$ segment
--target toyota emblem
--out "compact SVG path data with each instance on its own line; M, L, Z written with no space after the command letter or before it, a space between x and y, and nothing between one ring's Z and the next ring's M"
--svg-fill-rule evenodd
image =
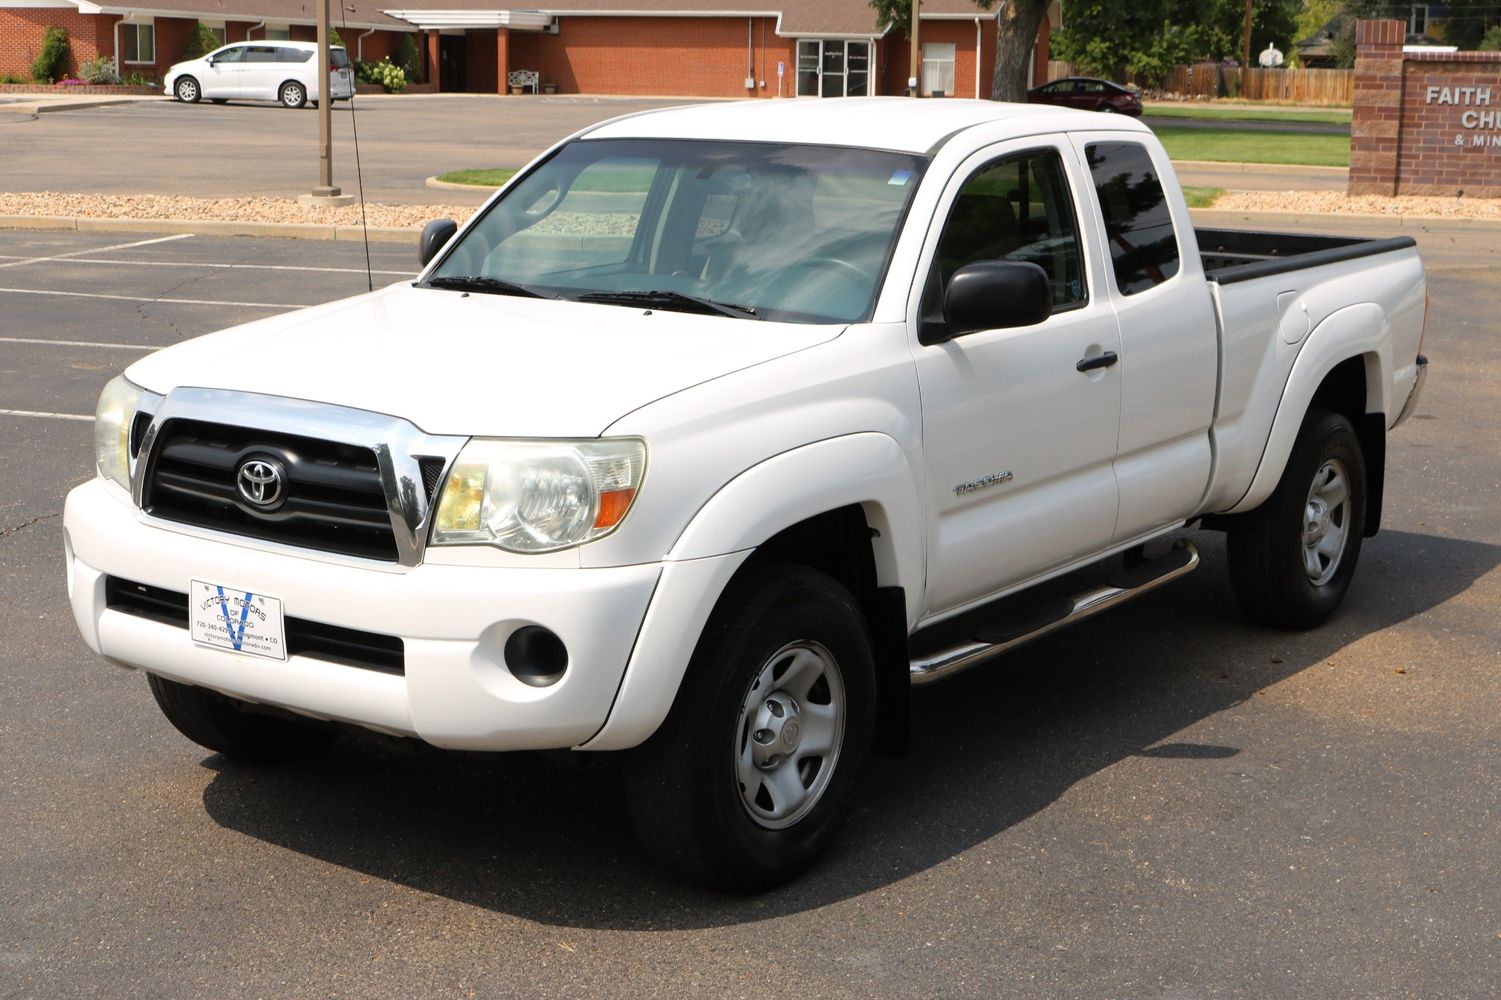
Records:
M243 499L257 508L269 509L277 505L283 498L285 490L285 475L280 463L267 459L253 458L241 463L236 474L236 484L238 492Z

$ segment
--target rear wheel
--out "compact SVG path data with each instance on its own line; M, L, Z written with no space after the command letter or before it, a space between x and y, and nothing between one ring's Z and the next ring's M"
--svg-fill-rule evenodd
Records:
M1311 628L1327 620L1340 605L1353 577L1363 537L1366 495L1365 463L1358 438L1348 419L1337 413L1314 411L1305 420L1277 488L1261 507L1243 517L1228 533L1227 545L1231 582L1239 602L1250 617L1266 624L1298 629Z
M833 578L803 567L767 564L750 568L725 593L705 629L668 719L653 737L633 754L627 772L631 816L645 848L661 862L702 885L737 891L756 891L784 882L806 869L829 844L849 809L856 777L871 745L874 720L873 661L865 619L850 593Z
M187 103L197 103L201 97L201 89L197 80L190 76L182 76L176 81L174 87L174 94L178 100Z
M245 703L206 689L174 682L154 675L148 675L149 688L164 715L180 733L199 745L236 760L255 761L282 760L318 751L337 738L334 730L285 718L257 713Z
M307 102L307 93L305 87L297 81L286 81L280 87L278 93L280 102L289 108L302 108Z

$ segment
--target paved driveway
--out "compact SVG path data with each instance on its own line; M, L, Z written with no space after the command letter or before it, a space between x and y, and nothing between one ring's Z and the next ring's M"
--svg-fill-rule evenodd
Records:
M0 997L741 997L1488 998L1501 982L1501 512L1495 498L1501 457L1501 354L1493 291L1501 250L1496 231L1446 229L1418 236L1431 268L1433 377L1415 419L1392 438L1385 530L1367 543L1344 611L1325 628L1296 635L1249 626L1233 606L1219 536L1197 532L1205 563L1196 576L916 696L913 752L872 765L838 848L802 881L759 898L698 893L650 866L633 844L612 762L587 755L459 755L357 734L318 759L287 767L237 766L187 743L156 712L141 676L99 663L76 636L63 587L61 496L92 471L90 415L99 386L149 347L365 289L364 257L358 244L0 231L0 710ZM375 281L403 280L415 264L410 247L374 247ZM1341 220L1327 228L1375 234L1385 227Z

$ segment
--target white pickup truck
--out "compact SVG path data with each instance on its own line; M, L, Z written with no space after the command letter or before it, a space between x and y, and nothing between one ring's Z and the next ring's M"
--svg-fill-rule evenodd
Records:
M802 871L834 837L867 754L904 745L908 691L1184 575L1199 562L1180 530L1194 523L1228 532L1228 573L1247 614L1285 627L1313 627L1336 610L1380 517L1387 434L1413 409L1424 375L1425 278L1412 239L1362 240L1194 229L1170 162L1149 129L1112 116L988 102L860 99L706 105L623 117L583 131L537 158L467 222L428 224L420 279L188 341L140 360L106 387L97 412L98 477L71 492L64 513L68 584L77 625L89 646L115 664L144 671L166 717L192 741L230 756L268 759L316 749L348 724L457 749L622 751L632 817L648 850L691 878L735 890L766 887Z

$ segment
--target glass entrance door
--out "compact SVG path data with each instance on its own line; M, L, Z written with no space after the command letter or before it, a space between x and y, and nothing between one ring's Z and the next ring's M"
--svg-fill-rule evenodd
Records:
M797 96L821 96L825 97L866 96L871 92L869 77L870 61L870 42L862 40L822 39L811 40L805 39L798 42L797 83Z

